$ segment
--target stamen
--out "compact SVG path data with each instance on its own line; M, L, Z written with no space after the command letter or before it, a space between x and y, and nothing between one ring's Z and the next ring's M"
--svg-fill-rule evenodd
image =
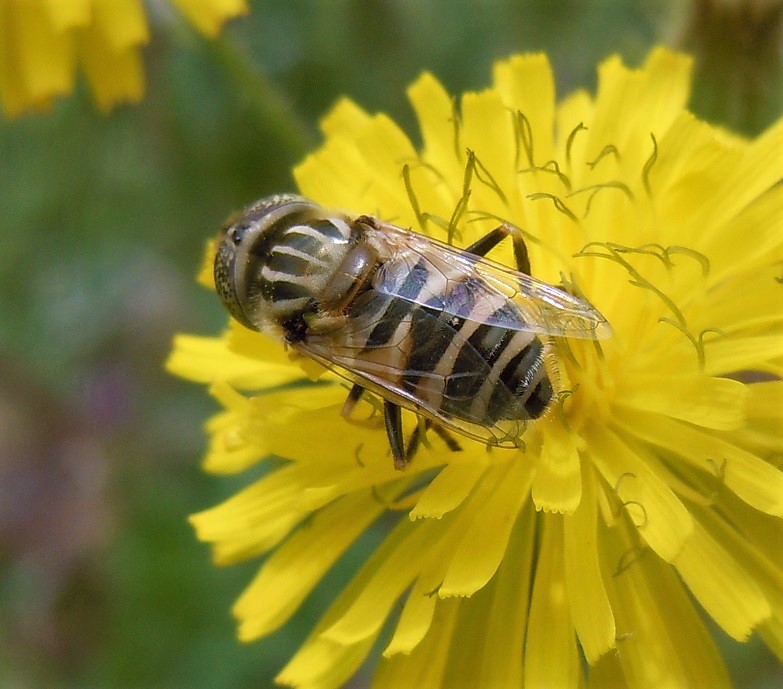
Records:
M620 502L620 507L614 516L617 517L620 515L620 510L625 510L633 524L638 529L643 529L647 524L648 520L647 509L642 503L637 500L624 500ZM623 475L622 473L614 485L614 491L618 498L620 497L620 485L627 477L636 479L636 474L630 471L626 471ZM642 522L638 524L628 508L631 505L636 505L642 512Z
M564 406L566 401L570 396L574 395L581 385L578 382L573 389L567 389L561 390L556 393L558 414L562 424L568 431L572 430L566 414Z
M447 226L447 238L448 244L453 245L455 235L461 238L461 234L458 228L458 224L466 210L469 200L469 193L468 196L462 196L457 203Z
M559 165L556 160L550 160L542 166L534 166L517 170L518 174L533 172L543 172L551 174L555 174L566 188L566 190L570 192L572 187L571 182L568 176L560 170Z
M667 257L673 254L681 254L692 258L700 264L702 271L703 277L707 276L710 270L710 262L707 256L691 248L677 245L673 245L665 248L665 252Z
M583 219L587 217L594 197L600 191L604 189L619 189L625 193L629 200L634 201L634 195L628 186L621 182L617 181L608 182L592 185L570 192L566 197L573 197L585 192L591 192L586 204Z
M413 158L407 157L399 160L398 162L402 164L409 164L414 169L418 167L422 167L428 170L434 174L444 186L449 187L449 181L443 173L434 165L420 158Z
M720 466L715 460L711 458L707 458L706 461L712 468L715 475L720 481L723 484L725 484L727 461L725 457L721 461Z
M515 167L519 166L520 142L524 150L529 166L534 166L534 154L532 128L529 120L521 111L517 110L513 120L515 135L516 152L515 155Z
M410 176L410 167L407 163L402 166L402 174L407 195L410 204L415 214L420 228L423 233L427 234L427 225L428 215L421 211L415 192L413 188Z
M621 160L619 152L615 145L611 144L607 144L593 161L587 161L586 164L592 171L598 163L609 154L613 154L619 162L620 158Z
M716 461L711 458L707 458L706 462L711 466L717 480L717 484L709 496L710 503L713 504L719 495L725 485L726 477L727 460L724 456L719 466Z
M629 517L637 529L641 529L645 528L648 522L648 517L647 510L641 502L636 500L629 500L620 503L620 509L625 509ZM628 507L634 505L638 507L642 510L642 519L641 523L637 523Z
M366 463L361 459L360 454L363 447L363 443L360 443L357 447L355 451L354 456L356 463L362 468L366 468Z
M636 474L632 472L625 472L619 476L613 488L615 494L619 495L619 490L621 485L624 480L628 477L635 479L637 478Z
M455 156L457 160L461 160L463 150L460 143L461 135L461 116L458 103L456 98L452 98L452 121L453 127Z
M686 324L684 316L673 300L640 274L631 264L620 256L621 249L615 248L615 244L602 242L590 242L584 246L581 251L573 255L574 258L581 257L598 257L612 260L626 269L633 279L629 281L632 285L648 289L656 295L672 313L681 327L685 330ZM606 249L609 254L586 250L592 246L596 246ZM622 247L622 253L644 253L628 247Z
M650 549L646 546L634 546L623 553L618 562L617 567L611 576L616 577L620 575L641 559Z
M651 131L650 135L653 145L653 151L643 167L642 176L642 183L649 198L652 194L649 179L649 175L657 159L658 153L658 147L655 135Z
M473 159L475 164L474 171L477 179L490 189L495 192L504 205L508 206L508 202L507 197L491 174L471 149L468 149L467 152L469 157ZM486 175L487 179L485 179L481 176L480 172Z
M572 129L567 139L566 144L565 156L567 164L570 168L571 162L571 149L575 138L578 132L583 131L587 131L587 128L582 121L577 126Z
M706 334L713 333L724 336L726 333L716 328L708 328L701 331L698 336L694 336L683 324L677 323L666 317L660 317L659 322L671 325L684 334L694 347L696 351L697 355L699 369L703 371L705 366L706 358L704 347L704 338Z
M558 338L555 340L559 352L563 354L577 370L583 370L572 350L568 338Z
M531 200L536 200L544 198L552 200L555 208L578 224L579 220L577 217L564 203L557 195L541 192L531 194L527 195L527 198Z
M390 511L407 512L417 503L422 491L418 491L414 493L405 496L403 499L394 501L382 496L376 485L372 485L370 489L374 500L382 505L386 510Z

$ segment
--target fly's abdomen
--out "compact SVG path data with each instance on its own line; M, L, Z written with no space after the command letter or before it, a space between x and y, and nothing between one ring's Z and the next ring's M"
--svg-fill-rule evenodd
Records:
M442 289L449 279L441 273L434 274L421 262L412 266L392 294L370 289L359 296L350 307L344 333L328 345L333 356L354 370L384 381L390 390L397 390L440 419L456 420L489 429L505 421L524 421L539 418L547 409L553 396L553 389L547 373L543 343L533 333L486 324L487 316L499 317L511 308L499 294L495 300L483 299L467 307L463 304L459 312L470 314L465 318L452 315L444 305ZM450 293L464 296L472 293L468 278L460 291L450 281ZM505 438L509 433L498 430L495 436Z

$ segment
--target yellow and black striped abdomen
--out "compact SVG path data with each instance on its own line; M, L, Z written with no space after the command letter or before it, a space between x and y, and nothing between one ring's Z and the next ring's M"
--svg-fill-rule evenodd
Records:
M436 418L463 422L489 430L505 421L524 421L539 418L549 406L554 394L545 363L545 347L539 338L528 331L487 324L486 320L514 322L515 311L501 296L464 303L474 292L469 277L462 280L461 289L449 288L452 299L462 299L459 311L467 317L456 316L438 291L443 275L434 275L423 260L399 277L403 282L395 286L393 294L375 289L367 289L352 302L340 333L319 335L311 344L320 350L328 349L331 360L360 375L365 375L389 390L396 391L423 412L431 411ZM507 431L498 430L495 437L506 439Z

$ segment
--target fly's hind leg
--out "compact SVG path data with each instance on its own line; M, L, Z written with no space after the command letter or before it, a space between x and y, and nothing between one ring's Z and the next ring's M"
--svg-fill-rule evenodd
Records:
M407 466L409 459L405 451L402 424L401 408L397 405L384 399L384 411L385 425L390 446L394 462L395 469L400 470L404 470Z
M515 259L519 271L527 275L531 275L531 269L529 257L526 245L521 230L515 226L507 223L504 223L499 226L485 235L463 250L478 256L485 256L488 252L499 244L504 238L511 237L513 244Z
M424 433L431 428L442 438L449 450L456 452L462 449L457 440L444 428L428 419L414 430L406 448L404 443L401 419L401 407L386 401L384 406L387 433L394 460L395 468L399 470L404 470L416 454L421 444Z
M411 436L406 453L406 457L408 462L410 461L418 450L422 442L423 437L428 430L432 429L444 442L449 450L453 452L457 452L463 450L458 441L453 437L446 428L434 422L430 419L425 419L423 425L418 426Z

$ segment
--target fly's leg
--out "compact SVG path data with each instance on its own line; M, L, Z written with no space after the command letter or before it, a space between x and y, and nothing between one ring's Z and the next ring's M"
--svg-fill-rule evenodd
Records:
M375 412L367 419L356 419L352 418L353 412L365 389L360 384L353 384L346 398L340 414L349 422L357 426L366 427L377 428L377 422L375 416Z
M411 436L406 450L404 443L401 419L401 408L387 401L384 408L387 433L394 460L395 468L399 470L404 470L416 454L421 444L424 433L431 428L442 438L449 450L456 452L462 449L456 439L444 428L428 419L424 421L423 425L419 425Z
M431 424L434 430L444 442L449 450L453 452L457 452L462 450L461 446L455 437L450 434L446 428L437 424Z
M390 446L394 462L395 469L402 470L406 468L408 461L408 457L405 452L402 425L401 408L397 405L384 399L384 411L385 425Z
M406 454L407 461L410 461L418 450L424 435L428 430L432 429L444 442L449 450L453 452L457 452L462 450L461 446L457 440L445 428L429 419L424 420L423 429L420 425L413 433L409 442Z
M531 275L531 269L529 257L526 245L521 230L514 226L506 223L499 226L463 250L469 253L479 256L485 256L488 252L499 244L504 238L511 237L513 244L515 258L518 270L527 275Z
M353 384L344 403L341 414L344 418L349 419L357 403L361 397L364 391L363 387L357 384Z

